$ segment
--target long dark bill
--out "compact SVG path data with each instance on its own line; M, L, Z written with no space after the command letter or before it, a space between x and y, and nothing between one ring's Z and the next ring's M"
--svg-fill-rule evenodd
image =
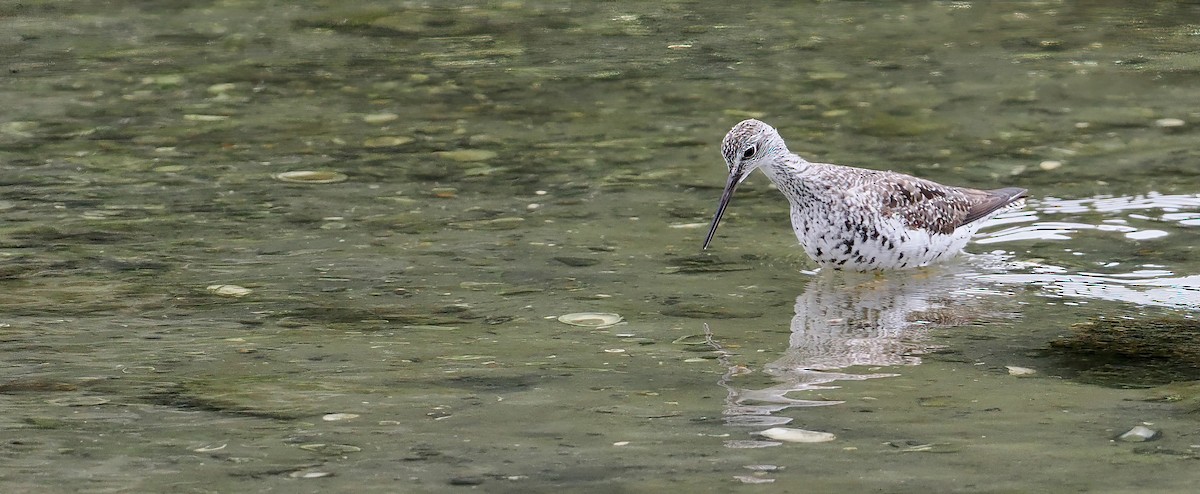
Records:
M702 249L707 249L715 234L720 220L731 200L734 191L742 179L738 173L734 172L729 175L727 183L721 196L719 204L702 247Z

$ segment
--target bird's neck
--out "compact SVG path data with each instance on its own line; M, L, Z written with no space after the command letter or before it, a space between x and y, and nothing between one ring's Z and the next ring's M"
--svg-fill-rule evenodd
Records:
M819 194L814 193L814 182L811 178L812 173L821 165L809 162L797 155L787 152L783 156L760 168L785 196L794 208L802 209L810 207L822 201Z
M761 167L763 171L778 188L784 190L786 185L793 189L795 185L802 185L802 178L813 164L796 155L785 150L780 157Z

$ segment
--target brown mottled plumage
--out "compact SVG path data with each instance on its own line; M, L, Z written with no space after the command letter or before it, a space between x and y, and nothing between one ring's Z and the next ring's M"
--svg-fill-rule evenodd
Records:
M982 190L942 185L931 181L898 173L809 162L790 152L776 130L763 122L751 119L735 125L723 140L722 153L730 172L728 180L704 244L707 248L737 185L756 168L762 170L790 201L793 228L800 243L808 255L820 264L839 269L867 270L900 269L927 265L955 256L985 220L1003 209L1020 206L1027 190L1018 188Z

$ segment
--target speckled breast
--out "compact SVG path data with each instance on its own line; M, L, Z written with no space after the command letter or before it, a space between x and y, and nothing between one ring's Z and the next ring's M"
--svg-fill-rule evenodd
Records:
M885 217L832 211L826 208L816 207L799 208L793 207L791 212L792 224L798 240L808 255L821 265L837 269L864 271L915 268L950 258L958 254L974 232L970 224L961 227L951 234L931 234L926 230L908 228L899 217Z

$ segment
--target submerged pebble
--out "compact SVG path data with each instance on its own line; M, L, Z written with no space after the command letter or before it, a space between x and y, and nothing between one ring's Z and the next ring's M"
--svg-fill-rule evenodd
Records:
M207 286L206 289L211 293L218 296L236 298L244 297L252 292L252 290L241 286L229 284L217 284Z
M793 428L775 427L759 432L758 435L774 440L788 442L811 443L827 442L835 440L836 436L830 433Z
M234 83L218 83L209 86L206 90L212 94L219 94L228 92L236 89L237 85Z
M1183 127L1187 124L1184 120L1176 118L1164 118L1154 121L1155 126L1160 128L1167 129L1178 129Z
M282 182L295 183L320 184L325 184L342 182L348 179L347 175L338 172L328 171L292 171L275 174L271 177Z
M1037 371L1033 369L1023 367L1015 366L1005 366L1008 371L1009 375L1020 377L1024 377L1028 376L1035 375Z
M380 124L390 122L399 119L399 115L395 113L385 112L384 113L368 114L363 116L362 119L365 123L374 124Z
M496 152L487 150L467 149L461 150L445 151L435 152L437 156L454 161L463 162L485 161L494 158L497 154Z
M141 83L147 85L170 86L180 86L185 80L184 76L180 74L162 74L160 75L148 76L141 78Z
M183 116L183 120L203 122L213 122L226 120L230 118L229 116L225 115L197 114L186 114Z
M295 478L306 479L321 478L330 477L334 475L332 472L313 471L296 471L289 474L290 477Z
M622 321L623 317L617 314L609 313L603 313L583 312L581 313L572 313L559 316L557 320L568 325L598 328L604 328L612 326Z
M322 420L327 421L338 421L354 419L359 417L359 414L347 413L330 413L322 416Z
M1142 442L1151 441L1159 438L1160 432L1141 425L1139 425L1118 436L1117 440L1125 442Z
M363 143L364 147L372 148L393 147L399 146L413 142L412 138L404 136L379 136L365 139Z

